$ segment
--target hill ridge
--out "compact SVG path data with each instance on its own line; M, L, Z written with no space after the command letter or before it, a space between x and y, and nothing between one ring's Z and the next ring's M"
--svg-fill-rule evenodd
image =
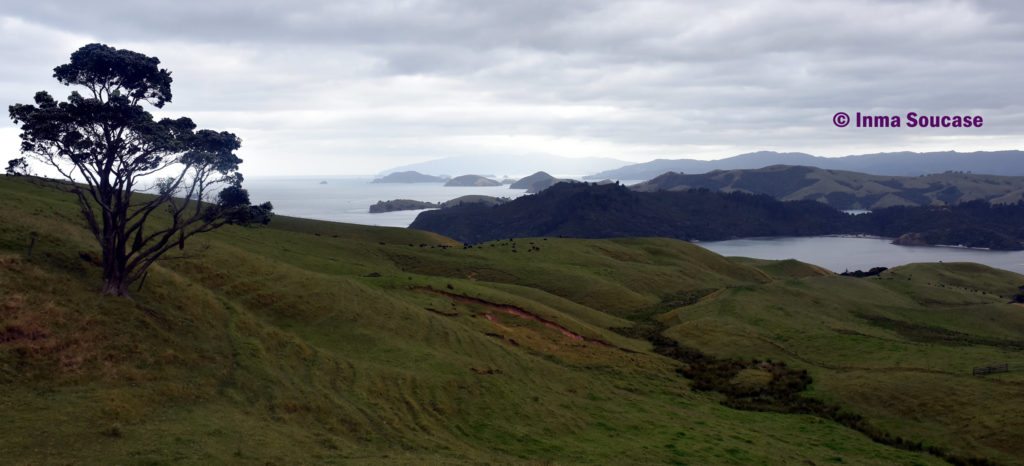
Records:
M758 169L716 170L703 174L690 175L681 173L669 172L630 187L635 190L647 192L666 190L707 189L723 191L737 191L769 195L783 201L798 200L815 200L839 209L872 209L903 205L909 206L950 205L968 201L983 200L995 203L1010 204L1024 200L1024 177L1017 177L950 172L912 177L884 176L841 170L823 169L807 166L774 165Z
M952 171L961 171L995 175L1024 176L1024 152L1017 150L981 151L963 153L954 151L926 152L898 152L851 155L839 157L824 157L798 152L784 152L764 151L747 153L716 160L676 159L658 159L653 161L628 165L586 176L587 180L613 179L624 180L649 180L666 172L673 171L691 174L702 174L718 169L756 169L779 164L813 166L817 168L847 170L877 175L914 176Z

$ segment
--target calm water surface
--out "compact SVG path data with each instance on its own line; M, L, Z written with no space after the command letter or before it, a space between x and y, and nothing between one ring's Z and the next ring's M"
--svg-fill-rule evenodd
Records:
M382 226L407 227L422 210L393 212L374 214L368 213L369 206L381 200L408 199L429 202L442 202L466 195L485 195L497 197L519 197L526 190L513 190L506 185L495 187L445 187L440 183L417 183L409 184L389 183L373 184L369 178L246 178L245 184L254 202L272 201L275 212L282 215L340 222Z
M697 243L704 248L725 256L737 256L776 260L793 259L822 266L836 272L866 270L878 266L890 267L919 262L975 262L1024 274L1024 251L994 251L946 247L916 247L892 245L889 239L841 237L782 237L778 238L756 238Z

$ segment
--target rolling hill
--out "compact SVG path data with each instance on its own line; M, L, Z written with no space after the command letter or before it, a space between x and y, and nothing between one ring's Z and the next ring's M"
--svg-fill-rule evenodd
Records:
M1024 177L1013 177L952 172L914 177L883 176L836 170L826 170L812 167L777 165L759 169L745 170L718 170L703 174L666 173L646 182L631 186L635 190L647 192L665 190L672 191L704 188L729 192L736 191L770 195L780 200L815 200L839 209L876 209L900 205L913 206L948 205L977 200L999 203L1014 203L1024 199Z
M916 176L950 171L1009 176L1024 176L1024 152L1015 150L1003 151L961 153L952 151L923 153L901 152L855 155L840 157L823 157L802 153L784 153L765 151L744 154L717 160L671 159L660 159L648 162L623 166L616 169L602 171L583 178L590 180L612 179L621 180L649 180L667 172L679 172L689 174L700 174L718 170L755 169L776 165L800 165L832 170L842 170L889 176Z
M553 463L740 464L765 463L941 464L946 461L1021 464L1024 429L1017 414L1024 405L1020 341L1024 336L1021 307L1007 303L1024 276L968 264L923 264L893 269L874 279L839 277L802 263L726 259L692 244L668 239L595 240L523 237L469 247L432 233L278 217L263 228L227 227L189 242L182 256L159 263L131 298L101 298L94 241L80 223L74 199L10 177L0 179L0 383L0 453L20 463L266 464ZM1007 360L1015 370L982 378L970 376L970 367ZM33 231L39 240L26 250Z

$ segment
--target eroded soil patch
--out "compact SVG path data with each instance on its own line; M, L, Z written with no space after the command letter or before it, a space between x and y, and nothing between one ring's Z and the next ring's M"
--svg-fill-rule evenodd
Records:
M416 287L417 291L441 295L458 302L479 305L496 312L502 313L526 320L535 321L560 333L571 340L593 343L603 346L610 347L615 347L608 342L600 339L585 336L571 330L555 322L519 307L512 305L491 302L483 299L435 289L428 287ZM484 313L484 317L491 321L496 322L494 315Z

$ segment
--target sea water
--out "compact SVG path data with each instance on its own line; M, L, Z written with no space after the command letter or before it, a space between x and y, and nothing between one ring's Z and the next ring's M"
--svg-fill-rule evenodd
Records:
M320 178L298 177L254 177L245 179L245 185L253 202L260 203L270 201L274 206L274 212L281 215L339 222L382 226L407 227L422 210L388 212L372 214L368 212L370 205L382 200L407 199L428 202L442 202L466 195L482 195L514 198L526 193L521 189L510 189L508 185L492 187L446 187L441 183L371 183L372 178L354 178L332 177Z
M865 270L878 266L889 267L922 262L973 262L1024 274L1024 251L997 251L951 247L929 246L903 246L891 244L891 239L855 237L828 236L824 237L795 237L753 238L697 243L703 247L724 256L735 256L777 260L792 259L821 266L838 273L846 271Z

